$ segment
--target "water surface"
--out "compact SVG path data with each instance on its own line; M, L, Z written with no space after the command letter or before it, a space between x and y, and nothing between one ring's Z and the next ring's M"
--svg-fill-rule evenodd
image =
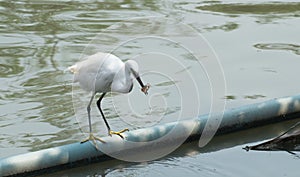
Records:
M226 108L230 108L299 93L299 70L300 62L299 53L300 9L299 2L277 1L241 1L237 3L227 0L219 1L97 1L22 1L0 1L0 99L0 157L28 152L79 141L85 137L86 127L85 106L83 102L90 98L78 89L78 96L84 101L78 102L82 109L74 109L72 99L72 75L64 71L67 67L80 60L83 56L100 50L107 51L134 34L179 34L182 40L187 40L191 31L186 28L172 28L172 24L186 24L205 38L221 62L226 80L226 93L215 99L227 101ZM212 60L213 55L205 44L198 47L198 58L192 57L177 44L165 42L161 47L153 40L139 40L130 42L117 49L115 54L125 60L147 50L142 46L152 46L157 53L144 55L140 61L143 65L141 72L154 70L173 76L178 76L179 80L171 80L165 75L144 75L145 79L152 83L152 94L158 92L164 94L165 102L160 95L151 97L152 103L148 105L148 98L140 95L137 86L129 97L136 103L134 107L139 115L128 122L121 117L132 117L132 112L127 109L124 95L107 96L104 109L112 127L119 129L127 127L134 129L177 120L181 109L194 106L187 103L181 105L177 95L183 94L191 100L195 97L194 93L184 89L179 93L175 86L184 83L185 73L194 73L199 90L198 97L200 108L196 110L201 114L208 113L210 109L210 85L204 69L196 65ZM255 139L248 138L241 140L242 135L237 134L217 139L221 142L207 148L209 150L199 150L195 144L188 145L184 149L191 153L181 152L156 161L139 164L120 162L109 162L100 166L99 164L60 173L60 176L140 176L180 176L184 175L197 176L299 176L299 159L284 152L269 153L255 152L246 153L242 148L246 144L271 138L271 135ZM93 110L95 131L100 135L106 135L106 129L94 105ZM159 54L160 50L174 54L187 67L172 66L164 59L169 57ZM280 124L264 130L276 129L273 135L279 134L288 124ZM126 31L124 25L134 25L135 31ZM143 115L156 115L156 119L144 120ZM114 97L119 103L116 109L111 106ZM265 131L254 131L249 134L262 135ZM183 117L187 118L195 112L187 111ZM134 23L121 23L132 18L135 18ZM153 112L146 112L150 106Z

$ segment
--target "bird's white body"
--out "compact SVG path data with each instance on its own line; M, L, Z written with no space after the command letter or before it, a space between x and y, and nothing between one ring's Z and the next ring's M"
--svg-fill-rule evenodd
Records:
M127 61L126 63L122 62L119 58L112 54L99 52L95 54L88 57L84 60L77 63L69 68L70 71L74 73L74 82L79 82L81 88L87 91L91 91L95 93L103 93L111 91L115 92L126 93L130 92L132 88L133 84L133 80L134 76L133 76L129 66L136 65L135 61Z
M92 128L91 117L90 113L91 107L90 107L94 97L98 93L103 93L97 101L97 105L100 112L108 129L108 134L110 135L114 134L118 135L122 138L124 137L120 134L127 130L128 132L128 128L118 132L111 131L108 123L101 108L101 101L105 95L108 91L123 93L128 93L132 90L133 86L133 80L134 78L138 81L141 86L141 91L146 94L150 86L149 84L144 85L139 75L138 70L138 65L134 60L129 60L124 63L119 58L112 54L99 52L86 58L85 60L79 62L68 68L72 72L74 73L74 82L79 82L80 85L84 90L92 92L92 95L89 103L87 107L88 118L89 122L90 135L84 142L91 140L95 141L95 139L101 141L102 140L92 135Z

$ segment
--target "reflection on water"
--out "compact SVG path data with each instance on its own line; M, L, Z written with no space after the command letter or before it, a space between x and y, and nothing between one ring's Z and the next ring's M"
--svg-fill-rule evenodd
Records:
M203 28L209 31L218 29L226 31L230 31L238 29L239 25L239 24L233 22L229 22L223 25L219 26L217 26Z
M267 96L256 94L254 95L248 95L244 96L244 98L249 99L254 99L263 98Z
M245 99L257 99L267 97L265 95L255 94L253 95L246 95L241 98ZM234 95L226 95L224 98L224 99L229 100L231 100L240 99L240 98Z
M236 99L236 96L232 95L227 95L223 98L227 100L232 100Z
M276 3L264 3L252 4L254 3L248 4L244 4L240 3L236 4L235 3L225 4L221 3L219 4L215 4L199 6L196 8L203 10L226 13L231 14L279 14L300 12L300 3L284 3L278 2Z
M228 93L218 99L228 100L227 108L282 96L299 93L299 71L299 39L298 41L300 2L252 3L245 2L231 3L220 1L141 1L66 1L31 1L21 0L19 1L0 1L0 135L0 157L46 148L78 141L84 138L74 115L72 99L72 74L63 72L66 68L82 58L82 52L92 39L95 47L86 50L85 54L111 49L114 45L135 33L150 34L180 34L185 38L190 33L186 28L174 28L172 24L186 23L202 33L214 48L223 66L227 85ZM224 150L229 139L239 139L242 135L236 134L220 142L225 146L220 146L217 152L194 155L199 153L198 147L193 144L195 151L188 153L192 156L185 155L170 157L160 161L124 167L120 161L117 165L104 164L103 173L98 173L99 165L95 165L96 173L117 176L121 174L136 176L142 173L146 175L170 175L209 176L239 176L253 173L253 169L259 168L268 176L288 175L293 176L298 166L285 154L243 154L235 143ZM180 44L166 43L162 46L155 45L158 52L165 50L181 58L186 67L173 68L167 63L156 64L164 56L151 54L144 56L148 68L154 67L183 76L187 72L192 72L199 81L199 96L201 100L200 108L203 114L209 111L211 102L207 101L210 92L204 70L197 74L194 66L199 62L208 62L212 56L202 46L190 44L197 50L198 59L180 49ZM164 109L155 106L159 96L153 96L153 112L148 114L159 114L166 112L170 120L181 108L176 99L175 86L183 83L182 79L170 80L164 77L153 78L149 75L144 77L153 83L153 91L166 89L161 94L170 99L171 104ZM153 45L145 40L141 42L129 42L115 53L124 60L143 52L142 46ZM112 127L120 128L126 125L113 110L110 104L112 97L108 96L105 101L105 111ZM160 122L161 119L145 120L139 117L131 122L141 127ZM96 132L106 132L96 109L94 109ZM274 164L273 172L262 168L266 163L272 163L277 160L286 162L280 166ZM91 172L82 167L70 176L92 175L95 171ZM137 96L136 110L143 110L144 98ZM87 123L85 108L83 108L82 120ZM117 23L134 18L134 23ZM133 115L125 109L119 109L125 115ZM113 98L124 99L123 95L116 94ZM191 101L195 96L186 90ZM264 131L250 133L257 135L263 135ZM137 31L125 30L129 27L133 27ZM152 21L154 16L161 20ZM85 94L81 98L87 98L90 96ZM151 60L155 56L155 65ZM285 51L294 52L295 56ZM171 21L163 19L167 16ZM246 141L241 141L241 145Z
M300 55L300 46L295 44L276 43L266 43L264 44L255 44L254 47L258 49L267 50L281 50L290 51L296 54L296 55Z

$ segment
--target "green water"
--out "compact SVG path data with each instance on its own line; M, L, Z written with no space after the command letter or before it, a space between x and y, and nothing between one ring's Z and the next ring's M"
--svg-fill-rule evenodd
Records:
M72 100L72 75L64 70L69 66L80 60L83 53L89 54L99 50L106 51L132 34L144 33L148 35L157 33L164 34L173 30L177 33L188 36L190 32L171 27L172 23L176 24L180 23L187 24L206 39L218 57L223 69L226 83L226 93L216 99L227 101L226 108L236 107L278 97L298 94L300 86L299 77L300 55L300 2L275 1L240 1L236 3L229 1L100 1L89 0L85 1L55 1L0 1L0 142L0 157L12 155L80 141L85 137L79 127L86 121L84 103L80 114L80 121L76 118ZM112 162L99 166L95 165L59 173L60 176L127 176L248 176L299 176L299 159L284 152L272 153L246 153L241 149L247 142L260 141L264 138L248 141L244 139L238 141L241 135L221 138L216 150L212 147L202 153L193 143L189 147L197 152L171 156L153 162L138 164ZM128 124L116 114L107 101L105 111L112 127L116 129L128 126L132 129L170 121L184 107L193 107L188 104L179 105L174 84L180 84L181 80L173 82L149 75L146 79L154 85L152 92L163 90L169 102L165 110L155 109L153 113L161 116L161 112L168 112L163 119L159 118L152 120L134 120ZM207 113L210 108L208 83L204 71L198 71L197 84L201 91L198 96L202 99L200 114ZM184 73L185 70L177 70L167 62L159 62L159 57L152 63L146 55L142 72L156 67L162 73ZM127 45L116 52L125 59L139 50L140 46L157 44L144 41ZM186 56L184 62L191 73L195 72L195 59L179 52L178 45L168 45L168 51ZM110 27L136 17L142 19L134 21L136 31L126 31L125 26ZM204 63L210 60L211 55L204 46L199 46L200 56L198 60ZM95 118L95 131L105 136L106 130L101 118ZM138 111L150 114L144 111L147 98L139 96L135 101ZM122 94L116 96L120 101L119 111L121 115L131 115L125 108L120 110L127 103L121 100ZM96 47L85 49L100 31L101 35L94 43ZM194 94L187 89L180 93L190 99L194 98ZM227 142L233 139L238 139L227 146ZM254 131L257 136L265 131ZM96 109L93 115L99 116ZM139 95L136 89L133 95Z

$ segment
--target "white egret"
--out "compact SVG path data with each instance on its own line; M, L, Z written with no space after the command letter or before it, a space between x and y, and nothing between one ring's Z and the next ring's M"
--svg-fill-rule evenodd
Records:
M94 136L92 132L91 118L90 115L91 107L90 107L94 97L97 93L102 93L102 94L96 103L99 110L108 130L109 135L115 134L123 138L122 133L129 130L127 128L118 132L112 131L107 121L101 108L101 102L106 93L111 91L114 92L124 93L128 93L132 90L133 86L133 79L135 78L141 86L141 91L147 95L150 85L148 84L144 85L140 77L138 69L138 65L134 60L129 60L124 63L116 56L112 54L99 52L86 58L85 60L79 62L68 68L74 75L74 82L78 82L81 88L87 91L92 92L91 98L87 107L88 118L89 128L89 137L81 142L83 143L90 140L94 142L97 140L104 142L99 138Z

